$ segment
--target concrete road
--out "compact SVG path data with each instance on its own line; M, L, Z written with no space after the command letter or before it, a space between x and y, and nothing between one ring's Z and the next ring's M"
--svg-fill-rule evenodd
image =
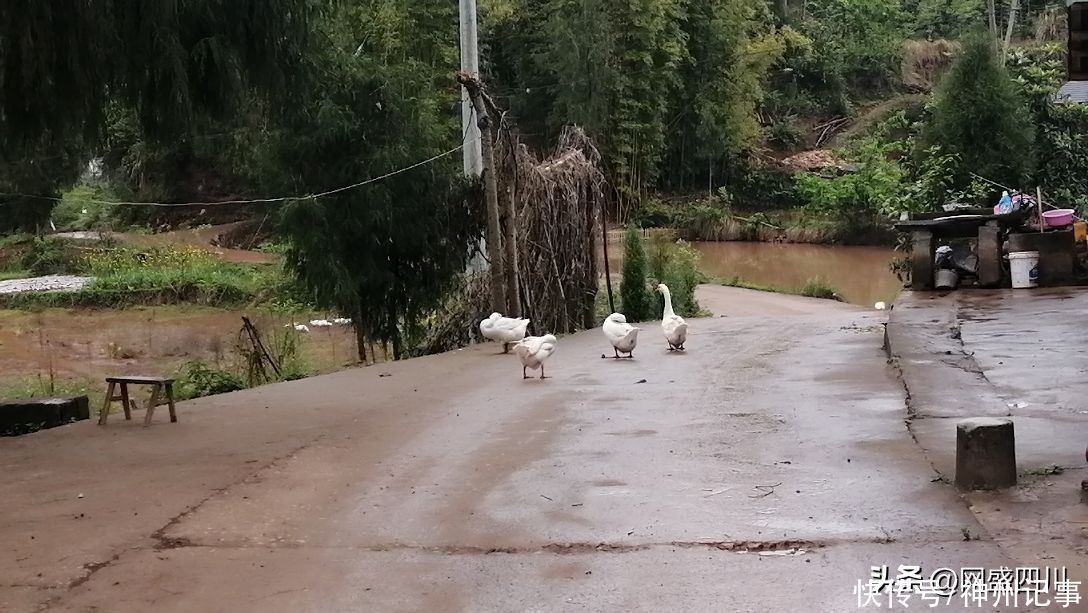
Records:
M598 329L561 339L545 380L522 380L520 364L493 345L182 403L177 425L160 418L149 430L115 417L106 428L84 423L0 442L0 551L0 610L144 612L513 611L854 611L859 607L853 588L876 565L917 564L923 568L1012 565L949 486L942 484L905 429L904 389L884 360L880 314L815 300L803 309L790 297L788 307L756 315L694 319L685 353L669 353L656 325L648 322L634 360L601 359L610 348ZM744 292L716 293L705 301L718 313L743 312Z
M1088 473L1084 453L1088 440L1088 379L1088 356L1083 347L1084 316L1088 311L1088 292L1080 287L1029 290L962 291L947 293L904 293L897 301L888 327L891 350L910 394L909 429L932 464L949 482L955 478L956 423L962 419L982 416L1009 419L1014 423L1018 486L999 492L973 492L964 496L967 503L999 545L1023 566L1065 568L1070 578L1088 586L1088 505L1081 503L1080 491Z

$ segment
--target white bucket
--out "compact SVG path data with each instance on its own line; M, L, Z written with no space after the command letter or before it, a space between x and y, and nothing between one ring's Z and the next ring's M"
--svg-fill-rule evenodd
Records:
M1038 286L1038 271L1039 251L1028 251L1026 252L1013 252L1009 254L1009 258L1012 284L1012 288L1033 288Z

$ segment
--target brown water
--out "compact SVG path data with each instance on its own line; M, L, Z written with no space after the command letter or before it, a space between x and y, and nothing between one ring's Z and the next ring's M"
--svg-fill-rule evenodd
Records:
M72 310L50 309L40 312L0 310L0 400L12 392L12 385L36 379L47 382L51 371L62 386L87 385L90 392L101 394L104 376L121 374L172 374L188 361L200 360L214 367L244 372L244 360L240 356L239 343L246 340L241 334L241 316L248 312L212 308L163 306L117 310ZM267 346L280 346L291 340L297 343L300 360L305 368L318 372L332 372L354 362L357 354L354 333L347 326L311 327L308 333L296 332L287 325L296 321L307 322L311 317L286 318L255 311L248 313Z
M847 302L868 306L882 300L890 304L901 289L901 284L888 267L896 255L892 248L749 242L694 242L690 244L701 254L700 269L713 280L727 280L736 277L748 282L793 291L800 290L810 279L823 278ZM609 240L610 264L613 274L619 274L622 259L622 244Z

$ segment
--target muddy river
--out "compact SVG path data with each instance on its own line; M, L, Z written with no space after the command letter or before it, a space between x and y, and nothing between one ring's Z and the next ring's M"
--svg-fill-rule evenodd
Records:
M888 267L896 255L892 248L748 242L695 242L690 244L701 254L700 269L712 279L720 280L738 277L747 282L789 290L796 290L804 286L809 279L821 278L828 282L845 301L860 305L871 306L878 301L892 302L902 285ZM619 273L622 260L622 245L614 238L610 242L610 264L614 275Z

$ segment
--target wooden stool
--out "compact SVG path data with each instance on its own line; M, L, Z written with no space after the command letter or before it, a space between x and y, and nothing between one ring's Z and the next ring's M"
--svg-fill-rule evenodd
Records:
M106 377L108 388L104 404L100 412L98 425L106 425L111 403L116 400L121 400L126 420L131 420L131 412L128 385L149 385L153 386L144 421L145 427L150 425L155 407L159 402L160 393L165 387L166 399L169 407L170 421L176 423L177 419L172 387L174 379L170 378L138 376ZM114 395L117 386L120 386L120 396Z

